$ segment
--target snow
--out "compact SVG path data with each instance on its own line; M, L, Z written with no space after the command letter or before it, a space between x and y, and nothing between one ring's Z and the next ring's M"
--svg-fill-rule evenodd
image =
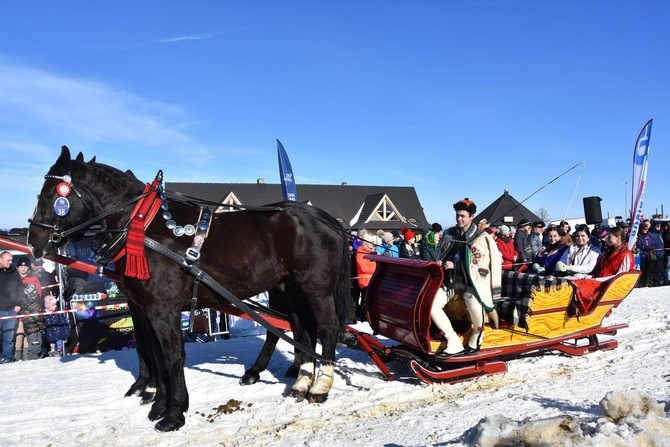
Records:
M106 446L129 445L162 446L295 446L447 446L520 446L524 445L607 446L670 446L668 351L670 347L670 287L634 290L604 323L611 324L627 323L631 326L618 332L619 348L575 358L553 353L509 360L507 373L484 377L455 384L427 385L417 380L406 365L395 361L389 365L397 380L387 383L364 352L339 346L335 385L326 403L313 405L286 397L293 381L282 376L291 361L290 347L282 341L260 383L244 387L237 384L246 367L252 364L264 340L261 336L237 337L214 343L186 343L186 379L191 399L185 426L173 433L158 433L147 419L148 407L139 405L139 397L122 397L137 375L137 362L134 350L115 351L91 355L78 355L1 365L0 398L0 446Z

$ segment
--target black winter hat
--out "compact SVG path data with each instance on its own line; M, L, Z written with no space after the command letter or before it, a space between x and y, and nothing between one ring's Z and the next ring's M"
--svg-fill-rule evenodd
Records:
M26 256L20 256L18 259L17 263L17 267L24 266L30 267L31 265L30 258Z
M443 229L441 225L438 223L436 222L431 225L431 231L436 232L441 232Z

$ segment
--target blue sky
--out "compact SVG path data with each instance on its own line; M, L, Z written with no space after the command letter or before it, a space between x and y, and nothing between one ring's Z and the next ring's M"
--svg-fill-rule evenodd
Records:
M0 228L26 226L45 174L60 152L60 145L121 169L130 169L147 182L162 168L167 181L255 182L257 178L279 183L275 138L280 139L287 150L298 184L359 184L415 186L428 220L450 225L454 220L452 204L467 195L482 209L507 190L520 202L577 163L585 162L523 203L531 210L548 209L550 219L583 216L582 197L601 196L603 216L621 215L631 196L632 155L636 137L647 120L654 117L644 213L648 215L670 206L667 192L670 97L670 2L662 0L516 1L483 0L419 2L342 0L335 2L280 1L4 2L0 5L0 149L3 211L0 215Z

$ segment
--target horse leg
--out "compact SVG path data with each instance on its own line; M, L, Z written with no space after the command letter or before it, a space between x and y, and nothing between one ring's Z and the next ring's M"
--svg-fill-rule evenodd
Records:
M154 400L156 391L156 385L155 380L156 374L155 370L156 366L152 356L148 352L147 339L145 323L138 310L129 302L130 313L133 320L136 351L138 356L139 370L139 374L137 379L126 392L125 398L133 395L141 397L141 405L148 404Z
M333 299L321 301L317 303L313 303L313 309L315 320L319 325L318 329L322 347L322 356L328 360L322 362L316 379L309 391L309 401L312 403L323 403L327 398L329 392L333 385L334 379L334 365L336 349L336 344L340 335L342 326L337 317L336 313L332 307Z
M184 362L185 356L184 345L180 327L180 314L178 310L170 310L166 308L169 303L161 303L160 308L153 308L147 312L147 317L153 329L154 338L156 342L154 349L159 367L159 374L158 389L156 399L149 414L149 419L154 420L161 416L163 417L154 425L157 431L165 432L177 430L183 426L185 422L184 413L188 410L189 398L184 375Z
M329 360L321 363L319 371L315 382L309 390L309 401L312 403L321 403L327 400L328 394L333 385L334 379L334 365L336 345L340 332L337 328L320 328L319 331L322 348L322 356Z
M298 372L297 378L291 390L290 395L300 401L308 395L309 389L314 384L315 368L315 362L313 358L303 353L300 357L301 362ZM309 337L308 333L300 323L294 325L294 339L305 346L312 346L313 344Z
M309 394L309 390L314 383L315 373L315 359L302 351L298 356L296 348L296 353L295 360L300 362L297 379L292 387L290 395L298 400L302 400ZM313 350L316 345L316 331L313 326L309 324L311 320L304 317L304 309L300 315L294 313L290 313L292 324L294 328L294 339L304 346L310 346ZM308 322L307 329L302 322Z
M279 337L271 332L267 332L266 339L257 359L252 367L245 371L245 373L239 381L240 385L251 385L257 383L260 378L260 373L266 369L277 344Z
M286 315L289 315L289 309L288 298L284 289L285 285L282 285L269 290L269 304L271 308ZM300 366L303 362L302 355L304 354L298 349L294 349L294 356L293 361L286 371L284 375L291 378L297 378L300 370Z
M284 376L288 378L297 378L299 374L300 366L303 362L303 356L305 355L300 349L294 348L294 359L290 366L287 369Z
M280 338L271 332L267 332L266 340L253 366L245 371L244 375L240 380L240 385L249 385L257 383L260 378L260 373L266 369L273 354L277 343ZM279 287L274 287L268 291L269 301L269 308L286 314L288 310L286 295ZM297 377L301 360L297 356L299 351L297 349L293 363L290 365L285 374L286 377Z

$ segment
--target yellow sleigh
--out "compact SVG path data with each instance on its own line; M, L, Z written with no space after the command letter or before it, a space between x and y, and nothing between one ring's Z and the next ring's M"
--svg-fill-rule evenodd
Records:
M367 316L374 333L399 342L383 353L383 358L406 358L419 378L427 382L457 381L475 376L506 371L506 363L502 358L533 351L557 350L572 355L582 355L595 350L612 349L618 345L615 339L599 340L598 335L613 335L627 324L603 326L603 321L635 287L640 272L623 273L603 281L597 279L575 280L560 278L549 279L532 274L503 272L503 298L495 303L500 322L499 328L494 328L491 323L485 324L484 340L480 351L473 355L460 355L441 360L433 356L446 347L446 342L431 324L430 311L437 288L442 284L443 272L438 263L374 256L378 267L371 281L366 298ZM449 303L446 310L456 330L465 340L469 339L471 325L464 306L456 299Z

